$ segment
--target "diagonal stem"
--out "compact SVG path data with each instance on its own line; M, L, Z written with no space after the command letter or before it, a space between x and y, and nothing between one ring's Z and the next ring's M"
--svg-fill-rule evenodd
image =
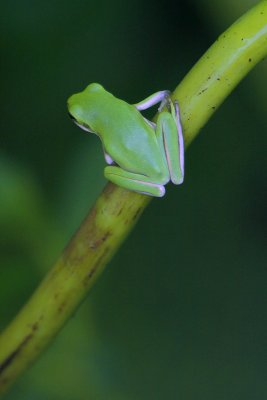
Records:
M24 307L2 334L0 338L0 393L4 392L15 380L45 349L86 295L98 276L131 230L150 200L147 196L128 191L113 185L108 184L50 272ZM186 145L188 146L202 127L239 82L267 53L267 0L260 2L222 34L213 45L203 56L183 80L173 93L172 98L179 101Z

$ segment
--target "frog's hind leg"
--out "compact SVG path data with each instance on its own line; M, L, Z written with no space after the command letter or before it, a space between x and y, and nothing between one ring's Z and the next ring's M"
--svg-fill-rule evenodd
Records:
M163 185L152 183L150 179L143 175L137 174L127 171L126 171L121 168L117 166L107 166L104 170L104 174L107 179L116 184L126 189L138 192L143 194L147 194L151 196L160 197L164 196L165 192L165 189Z
M176 119L177 130L178 134L179 151L179 155L180 165L183 178L184 176L184 140L183 135L181 122L180 117L180 112L178 102L176 99L174 102L175 115Z
M175 184L181 184L184 178L183 163L183 139L182 141L182 146L180 142L179 134L183 135L179 130L177 123L175 111L174 107L172 103L170 103L171 109L171 113L166 111L161 112L157 120L156 136L163 155L165 158L168 165L169 172L171 181Z

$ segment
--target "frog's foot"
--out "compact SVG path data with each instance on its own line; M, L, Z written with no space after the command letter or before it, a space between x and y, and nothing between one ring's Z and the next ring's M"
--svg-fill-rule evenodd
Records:
M144 194L150 195L151 196L160 197L164 196L165 192L165 188L163 185L154 183L147 177L143 175L137 174L123 170L123 169L117 166L107 166L104 171L105 178L112 182L124 188Z
M172 101L170 97L170 91L162 100L160 105L158 109L158 112L161 113L164 108L165 106L170 113L171 111L171 109Z

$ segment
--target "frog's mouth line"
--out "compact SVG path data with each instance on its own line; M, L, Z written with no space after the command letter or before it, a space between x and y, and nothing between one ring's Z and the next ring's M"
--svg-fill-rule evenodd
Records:
M90 129L90 128L87 124L83 124L79 123L71 113L68 113L70 117L76 125L82 129L87 132L95 133L94 131Z

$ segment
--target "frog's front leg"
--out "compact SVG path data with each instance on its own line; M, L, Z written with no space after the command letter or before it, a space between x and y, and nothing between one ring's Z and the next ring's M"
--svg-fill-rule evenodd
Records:
M110 165L114 163L114 161L111 157L106 151L104 147L103 146L104 156L106 163Z
M168 90L162 90L164 91L159 91L151 95L142 101L135 104L134 105L137 109L141 111L151 107L156 104L160 102L161 102L159 109L160 112L165 105L170 95L170 91Z
M181 125L180 121L178 103L173 104L170 100L169 102L170 112L165 111L160 113L157 120L156 136L160 147L162 152L166 159L168 165L170 176L171 181L175 184L181 184L184 179L184 144Z
M116 184L129 190L135 191L141 193L146 194L157 197L162 197L165 193L165 189L163 185L152 183L150 179L146 176L126 171L121 168L117 166L107 166L104 170L104 174L107 179Z

